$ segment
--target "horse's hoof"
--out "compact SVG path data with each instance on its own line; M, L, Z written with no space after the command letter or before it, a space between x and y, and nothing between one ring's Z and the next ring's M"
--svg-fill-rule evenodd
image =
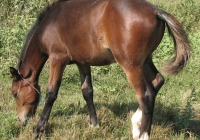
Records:
M33 133L33 136L35 140L41 139L41 137L43 133L39 131L35 130Z
M37 133L33 133L33 136L35 140L39 139L39 134Z
M136 136L132 139L135 140L139 140L139 136Z
M100 127L99 124L90 124L90 128L99 128Z

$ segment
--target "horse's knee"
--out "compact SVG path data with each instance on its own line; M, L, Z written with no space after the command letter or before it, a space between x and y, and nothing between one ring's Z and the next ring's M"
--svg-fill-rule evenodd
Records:
M49 104L53 104L57 98L57 96L55 94L51 93L47 93L46 96L46 103Z
M57 98L57 90L48 88L47 90L46 97L46 103L49 104L53 104Z
M85 81L82 86L81 88L83 95L84 99L87 100L93 98L93 89L90 83L89 83Z

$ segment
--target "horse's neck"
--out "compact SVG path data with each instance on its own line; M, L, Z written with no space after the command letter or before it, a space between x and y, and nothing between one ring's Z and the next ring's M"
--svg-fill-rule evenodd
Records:
M31 80L29 81L37 82L41 71L47 59L47 56L44 55L41 50L38 44L34 43L38 41L31 41L24 54L24 56L22 60L21 59L21 64L19 68L19 72L24 78L28 78Z

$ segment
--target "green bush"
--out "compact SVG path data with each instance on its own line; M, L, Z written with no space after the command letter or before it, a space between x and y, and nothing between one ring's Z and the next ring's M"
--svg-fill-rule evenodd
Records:
M15 66L17 62L20 52L25 40L27 32L31 27L35 21L39 12L41 11L41 9L49 3L51 3L51 1L33 1L35 0L30 1L12 0L6 1L8 0L3 0L1 1L0 2L0 71L3 75L7 75L9 66Z

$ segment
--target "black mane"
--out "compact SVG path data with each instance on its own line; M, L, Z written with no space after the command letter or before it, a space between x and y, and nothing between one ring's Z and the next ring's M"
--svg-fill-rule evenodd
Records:
M29 31L27 35L26 40L21 52L17 67L17 69L20 69L21 64L23 63L24 55L26 52L28 45L30 42L30 41L32 38L35 32L35 31L40 24L46 16L50 10L53 5L57 3L58 2L67 1L69 0L59 0L59 1L52 3L54 4L49 5L41 11L39 15L38 16L36 21L32 27Z

